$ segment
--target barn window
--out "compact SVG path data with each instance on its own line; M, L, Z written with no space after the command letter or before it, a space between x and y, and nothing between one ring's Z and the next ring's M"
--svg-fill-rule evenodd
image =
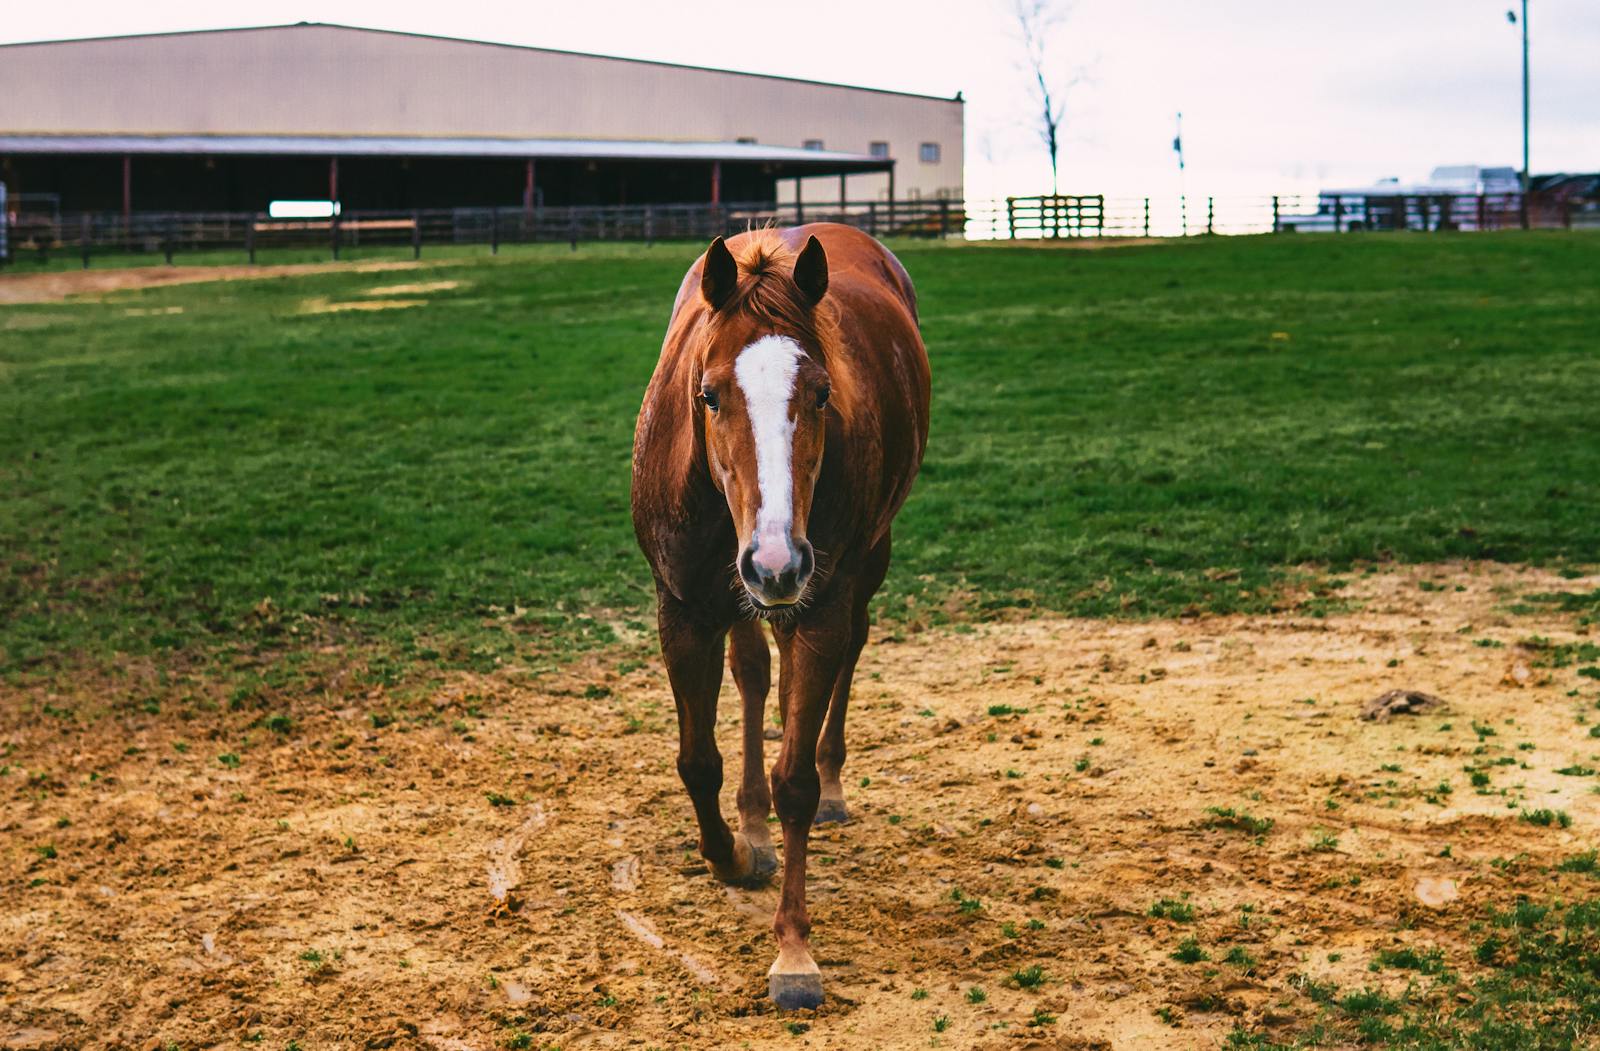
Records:
M940 143L925 142L920 145L919 155L921 163L934 164L940 163L941 158Z
M882 141L875 141L870 143L869 149L869 153L872 157L885 158L889 157L889 143Z
M803 148L808 150L819 151L824 150L824 144L822 139L806 139L803 143Z

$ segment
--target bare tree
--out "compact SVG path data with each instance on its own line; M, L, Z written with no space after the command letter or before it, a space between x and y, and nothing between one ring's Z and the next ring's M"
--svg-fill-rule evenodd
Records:
M1075 75L1063 81L1053 69L1052 36L1071 13L1071 5L1063 0L1012 0L1014 15L1024 58L1024 67L1031 81L1033 100L1038 121L1037 130L1048 151L1052 176L1052 195L1059 193L1059 162L1061 126L1065 115L1065 96L1079 78Z

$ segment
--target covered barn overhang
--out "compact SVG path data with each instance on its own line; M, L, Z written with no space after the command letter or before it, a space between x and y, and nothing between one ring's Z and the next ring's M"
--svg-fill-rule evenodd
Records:
M15 175L22 169L19 189L59 194L68 209L263 209L271 198L312 197L339 200L351 208L499 204L587 204L724 202L771 200L777 179L884 172L893 177L893 158L745 142L697 142L411 136L0 134L0 162Z

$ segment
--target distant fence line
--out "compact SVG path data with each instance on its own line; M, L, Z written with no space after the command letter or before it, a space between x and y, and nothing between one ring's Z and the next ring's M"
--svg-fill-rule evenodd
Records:
M279 248L325 248L335 260L345 251L377 247L408 249L419 258L426 247L542 243L702 241L761 225L831 221L852 224L875 236L1026 240L1097 237L1162 237L1279 232L1350 232L1364 230L1491 230L1526 225L1540 227L1600 226L1600 202L1569 199L1554 201L1503 195L1435 195L1386 198L1288 195L1243 197L1110 198L1100 195L1042 195L965 201L937 199L817 203L464 208L352 211L327 219L279 219L248 212L22 213L9 216L0 244L8 241L13 257L72 255L89 267L95 255L113 253L159 254L170 263L181 252L240 250L254 263L258 251Z

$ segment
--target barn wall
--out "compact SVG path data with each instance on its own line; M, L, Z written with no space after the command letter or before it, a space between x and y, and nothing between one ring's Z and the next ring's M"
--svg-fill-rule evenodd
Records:
M23 133L121 133L399 135L732 141L745 136L767 144L796 145L819 138L827 149L867 154L872 141L887 141L897 163L896 192L902 196L961 195L963 105L955 101L626 60L330 26L305 26L18 45L0 48L0 130ZM885 175L851 176L851 196L878 196L886 187ZM837 178L808 182L806 196L837 197ZM917 156L922 142L938 142L942 153L939 164L922 164Z

